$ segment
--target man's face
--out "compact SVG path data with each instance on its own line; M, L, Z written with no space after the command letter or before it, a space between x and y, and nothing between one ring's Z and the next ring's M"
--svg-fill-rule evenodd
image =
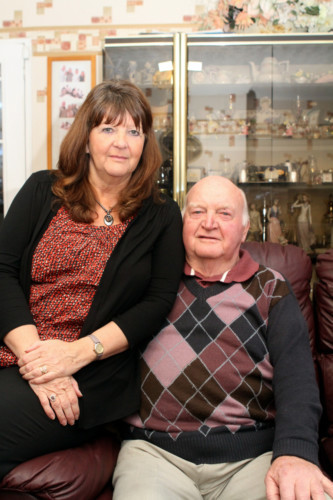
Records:
M188 195L188 201L183 220L183 238L188 262L195 268L196 264L200 265L213 260L219 261L222 265L227 264L231 267L237 262L239 255L239 248L241 244L245 240L248 229L248 223L244 228L243 221L243 213L244 201L239 189L227 179L214 176L203 179L192 188Z

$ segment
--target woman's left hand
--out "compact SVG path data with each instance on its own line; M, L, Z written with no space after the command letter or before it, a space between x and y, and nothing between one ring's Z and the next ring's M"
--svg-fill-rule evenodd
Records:
M29 380L29 385L39 399L40 403L48 417L53 420L57 418L60 424L64 426L68 424L73 425L78 420L80 413L78 398L83 397L77 382L73 377L62 377L47 383L39 384L35 384Z
M69 342L53 339L54 340L38 341L31 345L18 360L19 371L24 379L35 384L45 383L60 377L70 376L80 368L77 363L75 353L74 342Z

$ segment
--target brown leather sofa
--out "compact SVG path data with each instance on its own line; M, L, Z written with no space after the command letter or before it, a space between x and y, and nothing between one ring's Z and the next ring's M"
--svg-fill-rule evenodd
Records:
M279 271L289 280L308 324L311 346L324 409L320 432L320 457L323 468L333 480L333 249L319 256L315 265L316 275L312 294L313 267L310 258L298 247L291 245L283 246L272 243L245 242L244 248L248 249L255 260ZM111 478L120 444L114 436L107 432L105 436L81 447L53 453L39 457L19 465L6 476L0 485L0 500L48 499L69 500L112 500Z

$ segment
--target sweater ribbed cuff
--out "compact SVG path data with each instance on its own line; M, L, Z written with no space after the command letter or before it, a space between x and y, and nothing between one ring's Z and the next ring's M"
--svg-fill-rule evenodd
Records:
M282 439L274 442L273 449L273 460L280 456L296 456L312 463L319 466L318 449L318 445L309 442L304 440L298 439L293 439Z

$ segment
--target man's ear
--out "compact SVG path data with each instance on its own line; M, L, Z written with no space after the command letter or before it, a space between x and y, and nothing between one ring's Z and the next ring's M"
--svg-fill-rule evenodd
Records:
M248 231L250 226L250 222L248 220L248 222L244 228L243 227L243 232L242 236L241 243L244 243L246 239Z

